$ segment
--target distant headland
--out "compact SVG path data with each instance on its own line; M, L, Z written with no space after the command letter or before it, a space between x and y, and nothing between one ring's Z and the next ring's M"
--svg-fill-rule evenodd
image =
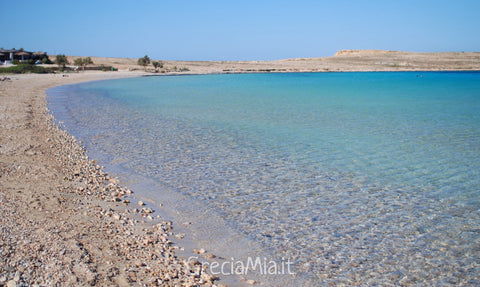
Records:
M190 73L194 74L217 73L241 73L264 72L330 72L353 71L475 71L480 70L480 52L437 52L425 53L394 51L373 50L340 50L330 57L286 59L270 61L175 61L158 59L163 66L157 72L172 73ZM112 66L120 70L129 71L143 71L144 67L138 65L138 59L128 58L110 58L90 57L96 65ZM155 71L154 65L148 65L147 71ZM68 56L70 62L74 62L78 57Z

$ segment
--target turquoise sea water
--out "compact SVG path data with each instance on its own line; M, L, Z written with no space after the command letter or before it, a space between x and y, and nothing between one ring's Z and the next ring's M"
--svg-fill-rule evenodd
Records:
M480 73L409 72L405 73L300 73L177 76L151 77L104 81L60 87L49 90L49 108L66 129L82 141L91 154L111 170L129 178L150 178L161 187L137 191L161 203L165 190L206 206L200 215L214 214L235 231L258 244L274 258L289 258L295 262L295 273L314 285L331 282L339 284L412 284L431 285L480 284L480 125ZM213 226L215 234L223 232ZM190 215L196 213L185 206Z

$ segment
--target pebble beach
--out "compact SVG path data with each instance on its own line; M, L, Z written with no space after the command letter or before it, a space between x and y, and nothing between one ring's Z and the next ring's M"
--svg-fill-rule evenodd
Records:
M102 170L96 161L89 159L81 145L70 135L58 127L46 108L45 90L56 85L108 78L139 76L135 73L84 73L86 74L14 75L0 85L1 102L0 181L0 286L83 286L87 285L132 286L181 286L212 285L216 277L203 272L198 272L194 261L190 266L174 255L179 246L172 244L172 223L155 217L151 208L141 202L130 202L129 197L132 192Z

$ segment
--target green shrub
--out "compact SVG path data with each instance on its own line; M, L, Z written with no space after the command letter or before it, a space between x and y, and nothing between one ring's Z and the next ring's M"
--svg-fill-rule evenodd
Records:
M70 64L69 63L68 59L65 55L61 54L60 55L56 55L56 59L55 62L60 68L61 66L61 71L65 70L66 69L66 65Z
M164 67L164 63L159 61L152 61L152 65L154 66L156 72L159 69L157 68L162 68Z
M6 68L0 68L0 74L16 74L35 73L53 73L54 71L53 69L40 66L25 64L20 64L20 65L8 67Z
M90 64L93 64L93 62L90 57L86 57L88 58L78 58L74 60L74 65L79 66L86 66Z
M146 71L146 67L151 63L150 57L149 59L148 55L146 55L143 57L138 59L137 64L143 66L144 66L145 71Z
M45 57L41 60L42 64L53 64L53 63L48 57L47 55L46 57Z

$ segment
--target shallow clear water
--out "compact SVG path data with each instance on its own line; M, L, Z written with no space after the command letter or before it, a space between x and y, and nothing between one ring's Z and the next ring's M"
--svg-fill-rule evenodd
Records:
M217 215L231 228L262 246L273 257L294 259L296 275L317 284L329 282L340 284L422 283L426 285L453 284L479 284L480 264L480 73L306 73L213 75L149 77L95 82L49 89L49 108L66 129L81 140L92 154L113 170L130 178L145 177L157 182L163 189L143 192L160 203L165 189L206 205L204 212ZM221 227L212 227L212 233L222 233Z

